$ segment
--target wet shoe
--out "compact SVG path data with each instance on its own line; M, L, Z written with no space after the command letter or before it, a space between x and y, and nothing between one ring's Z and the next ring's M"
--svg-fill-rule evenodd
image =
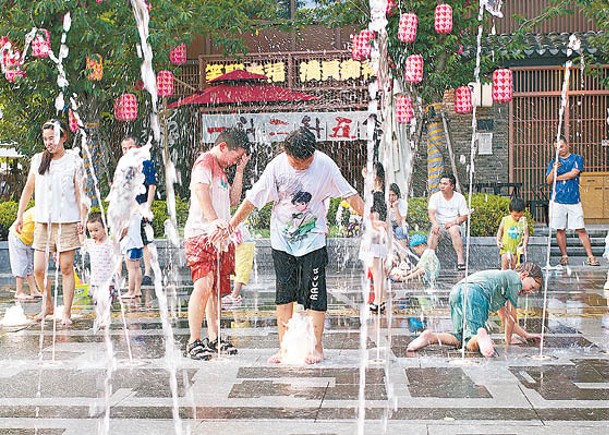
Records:
M212 341L211 342L207 336L204 340L204 343L207 343L209 347L213 352L218 353L218 350L223 354L234 355L238 353L238 349L228 340L220 339L220 345L218 349L218 338Z
M152 287L154 284L151 277L149 276L144 276L142 279L142 286L148 287Z
M563 256L562 256L559 262L560 265L563 266L567 266L569 263L569 257L565 255Z
M202 341L200 340L195 340L194 342L186 344L186 348L184 351L184 356L189 357L194 360L203 360L205 361L210 360L215 352L208 345L209 341L207 338Z
M590 257L588 257L586 261L586 265L591 266L600 266L600 264L596 257L592 256Z
M466 269L466 265L464 264L458 264L457 266L457 270L460 271L465 271Z

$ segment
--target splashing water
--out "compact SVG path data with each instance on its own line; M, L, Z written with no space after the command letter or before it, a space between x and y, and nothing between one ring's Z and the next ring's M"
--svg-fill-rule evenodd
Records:
M17 303L15 305L7 309L4 316L0 322L0 326L7 327L11 327L27 325L33 323L25 314L21 304Z
M292 318L287 322L287 329L283 337L281 345L281 361L286 364L303 365L306 363L306 358L315 351L316 341L312 319L308 316L297 312L293 314Z

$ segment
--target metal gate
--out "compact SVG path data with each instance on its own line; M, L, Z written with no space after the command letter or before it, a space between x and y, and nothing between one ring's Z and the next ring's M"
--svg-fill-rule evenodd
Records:
M514 80L514 95L510 112L510 181L523 183L522 193L526 202L536 204L543 204L549 196L549 188L545 182L545 172L549 162L555 158L555 150L553 144L558 130L561 93L565 76L565 67L540 67L513 68ZM585 171L590 172L609 171L609 141L608 126L609 90L601 82L609 80L609 67L604 67L586 75L580 68L572 68L567 93L567 104L564 115L562 132L571 145L571 152L582 155L584 159ZM546 222L546 217L543 209L536 209L534 217L537 221Z

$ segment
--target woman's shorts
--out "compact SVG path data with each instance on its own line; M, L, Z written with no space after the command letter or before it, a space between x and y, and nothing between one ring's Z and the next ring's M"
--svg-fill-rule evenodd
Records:
M33 251L32 247L25 244L10 230L8 238L9 255L10 259L11 269L13 276L18 277L25 278L33 273Z
M231 292L230 285L230 275L234 273L235 265L235 248L231 242L228 246L228 251L219 252L209 240L207 235L199 235L185 240L185 249L187 265L191 270L191 274L193 283L200 279L205 277L212 273L213 279L213 289L216 289L219 285L221 294L227 294ZM218 272L218 260L220 263Z
M235 282L239 282L248 285L253 268L255 246L255 242L243 242L235 248L235 273L232 277Z
M78 224L77 222L69 223L52 223L50 224L35 222L33 249L37 251L46 251L48 242L49 252L66 252L74 250L81 246L80 238L76 229Z
M143 248L132 248L134 249L129 249L127 250L125 255L128 260L140 260L143 256Z

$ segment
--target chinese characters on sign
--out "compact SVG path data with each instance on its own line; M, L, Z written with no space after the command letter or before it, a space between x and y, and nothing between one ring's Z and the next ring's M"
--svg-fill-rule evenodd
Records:
M366 124L368 113L364 111L357 111L353 112L303 112L281 113L219 114L203 115L203 139L205 143L213 143L219 133L232 126L238 126L244 129L251 140L258 143L267 142L280 142L292 131L301 127L306 127L314 133L318 141L350 141L367 139L367 129Z

